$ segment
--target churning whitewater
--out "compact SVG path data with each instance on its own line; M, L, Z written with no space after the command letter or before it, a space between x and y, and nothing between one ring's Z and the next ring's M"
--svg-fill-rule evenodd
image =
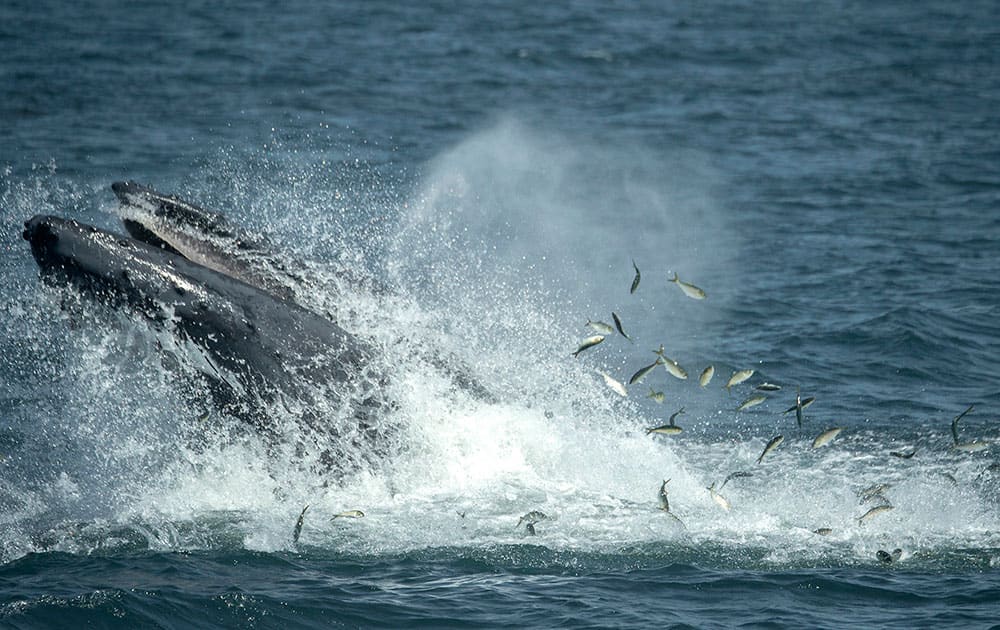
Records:
M959 425L964 435L986 439L983 452L956 450L951 421L969 405L956 399L952 412L905 427L849 415L837 382L807 383L795 366L727 342L738 281L715 246L740 247L740 240L725 232L708 190L713 173L695 168L667 182L639 172L619 152L579 146L508 121L467 140L437 159L414 195L392 209L398 223L348 242L303 199L264 186L228 200L236 210L258 195L297 219L256 237L276 242L273 264L309 278L292 292L298 305L331 320L372 349L365 372L387 376L377 382L379 442L315 429L353 416L308 370L296 384L308 397L260 404L270 430L261 432L217 404L196 376L221 368L198 344L178 334L179 312L159 327L63 286L29 282L13 312L26 352L46 357L32 377L58 393L37 409L19 408L39 424L37 434L4 455L19 466L40 440L56 445L16 487L9 485L3 561L42 551L249 549L263 552L314 550L377 555L440 548L530 544L561 551L649 555L716 566L769 567L871 565L883 562L996 565L999 471L989 456L997 429L972 412ZM678 228L672 242L650 241L635 218L605 212L619 196L659 208ZM105 191L60 191L53 214L72 214L73 202L104 194L102 223L113 226L117 211ZM595 153L612 171L597 182L581 167L580 155ZM15 197L17 211L35 211L40 198L26 188ZM608 321L596 342L582 351L595 323ZM336 248L335 265L319 262L321 247ZM660 489L669 478L669 511L661 508ZM675 195L680 182L706 188ZM353 278L376 277L379 292ZM632 181L623 190L612 187L627 172ZM580 190L580 198L564 199L566 190ZM196 187L181 197L199 201Z

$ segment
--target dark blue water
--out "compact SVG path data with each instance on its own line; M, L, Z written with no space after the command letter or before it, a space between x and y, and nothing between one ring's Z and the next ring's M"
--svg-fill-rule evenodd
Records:
M1000 114L1000 11L995 3L705 2L692 4L522 3L287 3L14 3L0 6L0 326L0 625L15 627L338 627L376 626L989 627L996 624L1000 581L1000 379ZM43 286L20 230L29 216L50 212L119 231L110 183L133 179L218 209L311 266L320 289L303 299L384 348L396 443L390 460L333 480L310 467L293 445L269 445L227 418L208 426L155 350L163 333L64 288ZM418 350L426 342L457 356L498 395L486 403L456 389ZM620 399L594 370L625 382L660 346L690 374L682 381L659 369ZM334 285L332 268L360 269L394 287L388 302ZM572 360L588 319L609 321L618 312L634 344L616 335ZM858 492L878 482L894 509L866 520ZM784 387L750 410L735 411L764 379ZM988 442L977 452L955 450L950 421L974 403L958 429L961 440ZM797 389L815 399L800 429L789 413ZM705 488L740 469L754 473L725 485L726 511ZM645 435L682 406L681 436ZM668 280L674 272L708 292L704 301L690 299ZM533 538L515 523L530 509L547 513ZM676 521L658 509L657 489L667 477ZM832 443L813 449L812 438L833 425L845 429ZM722 387L734 370L757 372L729 392ZM765 443L779 433L785 442L758 465ZM291 540L296 517L309 504L299 542ZM885 565L876 552L897 548L903 556ZM707 388L697 376L710 363L717 371ZM346 509L363 509L362 519L330 518ZM632 296L633 259L643 274Z

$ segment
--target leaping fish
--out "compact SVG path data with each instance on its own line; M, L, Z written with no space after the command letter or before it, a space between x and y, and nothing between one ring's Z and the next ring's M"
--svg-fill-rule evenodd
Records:
M728 482L733 479L742 478L752 477L754 475L750 472L741 471L737 471L728 475L724 480L719 489L723 489Z
M710 365L701 372L699 379L699 384L702 388L707 387L714 375L715 371L714 365Z
M542 512L537 510L533 510L521 516L516 526L519 527L524 522L531 524L536 523L547 518L546 514Z
M763 395L756 395L750 397L745 400L737 407L736 411L743 411L763 403L767 400L767 397Z
M662 362L659 358L653 363L643 367L636 371L629 380L629 385L633 385L641 381L655 368Z
M894 509L894 506L887 504L883 504L870 509L858 519L859 525L863 524L878 514L884 513Z
M662 404L665 399L665 395L663 391L656 391L651 386L649 395L647 396L656 402Z
M659 490L658 497L660 505L660 509L664 511L669 512L670 510L667 487L667 485L671 479L667 479L663 481Z
M684 413L684 409L683 407L669 417L669 424L647 429L647 435L654 433L669 435L675 435L682 432L682 428L675 425L675 420L677 416Z
M303 509L298 518L294 528L293 535L293 542L298 542L304 522L304 516L309 507L308 503Z
M755 387L756 390L770 392L779 391L783 388L779 385L767 382L762 382Z
M335 515L330 519L333 520L339 518L363 518L365 515L363 511L359 510L346 510Z
M789 412L796 411L799 407L803 410L809 406L815 401L815 397L808 397L803 399L797 396L797 401L796 405L793 405L782 412L784 414L791 413Z
M633 267L635 271L635 275L630 288L630 294L634 294L638 287L640 283L640 279L641 275L639 270L633 258L632 261Z
M985 450L989 447L989 442L978 440L974 440L970 442L960 443L958 438L957 425L960 420L974 409L974 405L970 405L967 409L953 420L951 426L954 442L953 449L958 451L967 452L977 452Z
M578 355L584 351L597 345L604 341L605 337L606 336L598 334L585 338L576 351L572 353L572 357L578 357Z
M743 370L735 371L728 381L725 387L728 391L734 386L744 382L754 374L754 369L745 369Z
M815 448L819 448L829 443L836 438L843 429L842 427L834 427L824 431L813 440L812 447Z
M727 499L715 490L715 483L713 483L708 489L710 493L710 497L721 507L726 511L730 511L732 506L728 499Z
M692 284L680 280L677 273L674 271L674 277L670 281L678 285L687 296L694 299L702 300L707 297L706 293L700 288Z
M586 326L595 332L600 334L607 335L614 333L614 328L610 325L604 322L600 321L596 321L588 320Z
M602 376L607 386L623 397L627 397L627 391L624 385L603 371L597 370L597 373Z
M783 435L777 435L769 441L765 448L755 463L760 464L765 456L778 447L782 443L783 439Z
M623 329L621 321L618 315L614 312L612 312L612 317L618 332L625 338L634 343L632 339Z
M672 375L679 379L683 380L687 379L687 373L677 362L670 358L665 356L663 344L653 353L658 355L666 370Z

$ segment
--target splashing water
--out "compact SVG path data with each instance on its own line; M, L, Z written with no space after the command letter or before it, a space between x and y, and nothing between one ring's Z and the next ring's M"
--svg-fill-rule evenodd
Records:
M382 348L376 368L390 375L386 394L394 403L381 421L394 428L392 456L338 479L315 470L322 444L272 443L221 417L204 420L187 372L168 369L156 348L172 341L122 314L36 282L24 243L13 243L7 292L18 297L5 306L4 372L12 375L2 479L4 562L34 550L188 549L237 547L265 551L306 548L381 555L425 548L520 544L530 537L517 520L532 509L546 513L530 542L556 550L625 552L739 565L837 565L870 560L878 549L900 547L911 557L988 562L999 542L998 477L987 454L951 452L946 422L890 429L843 418L844 433L823 449L811 449L812 438L828 426L821 393L802 430L785 414L793 374L759 372L730 396L721 386L732 370L760 366L764 356L751 356L726 333L739 280L732 252L741 245L711 195L721 179L698 156L678 154L670 161L639 148L620 149L544 134L507 120L454 147L430 165L412 192L379 189L377 174L353 171L376 189L347 200L341 177L324 166L293 169L285 182L270 164L267 181L255 181L238 159L215 166L232 175L227 186L207 175L178 193L270 233L311 271L312 290L300 301ZM103 186L79 187L43 175L37 182L7 183L5 232L40 208L111 226L110 216L73 208L109 208ZM661 344L694 375L713 362L718 374L707 389L658 369L624 399L604 385L597 368L624 382ZM611 310L621 314L635 344L615 334L577 359L570 358L588 319L609 319ZM876 483L892 484L883 494L895 508L862 523L859 490ZM389 282L396 290L378 295L348 284L334 270L349 266ZM786 388L750 412L734 410L760 379L786 381ZM496 396L487 401L458 386L436 361L443 356ZM709 299L695 303L667 282L669 268L706 289ZM683 405L683 434L667 437L645 433ZM706 488L735 471L752 472L721 489L733 509L720 508ZM658 509L656 491L668 477L672 519ZM782 432L786 441L758 465L754 463L770 437ZM644 273L640 289L630 297L633 257ZM668 393L663 406L645 397L651 385ZM292 542L293 526L307 504L300 542ZM912 460L888 456L889 450L917 449ZM295 431L294 417L277 417L286 435ZM331 518L358 508L364 519Z

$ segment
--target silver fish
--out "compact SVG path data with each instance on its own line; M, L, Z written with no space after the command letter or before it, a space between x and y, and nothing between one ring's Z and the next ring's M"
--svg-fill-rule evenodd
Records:
M614 311L612 314L613 320L618 331L621 335L630 341L633 341L629 335L624 332L621 321L618 315Z
M599 321L594 321L588 320L586 326L595 332L600 334L607 335L614 333L614 328L610 325L606 323Z
M670 510L667 487L667 485L671 479L667 479L663 481L659 490L658 497L660 505L660 509L664 511L669 512Z
M653 353L658 355L666 370L672 375L679 379L683 380L687 379L687 373L677 362L670 358L665 356L663 344Z
M834 440L843 429L842 427L834 427L824 431L813 440L812 447L814 448L818 448L823 446Z
M634 294L638 287L640 283L640 279L641 275L639 270L633 258L632 263L635 271L635 275L630 288L630 294Z
M719 489L723 489L728 482L733 479L742 478L752 477L754 475L750 472L738 471L730 474L725 478Z
M308 503L303 509L298 518L293 532L293 542L298 542L300 536L304 521L304 516L309 507Z
M660 359L657 359L654 363L639 369L629 380L629 385L633 385L641 381L655 368L661 363Z
M952 448L957 451L964 452L980 452L989 448L990 444L988 441L978 440L955 444Z
M864 523L879 514L887 512L895 508L894 506L887 504L883 504L870 509L858 519L859 525Z
M360 510L348 510L339 513L333 516L331 520L338 518L362 518L366 515Z
M815 397L808 397L803 399L797 397L797 403L782 412L782 414L786 414L791 412L796 411L800 408L803 410L813 403L815 401Z
M603 371L597 370L597 373L603 377L603 379L607 386L623 397L627 397L627 391L624 385Z
M879 483L870 486L858 492L859 501L862 503L868 502L877 497L881 497L886 491L892 487L892 485L888 483Z
M767 400L767 397L763 395L756 395L748 398L741 403L735 411L742 411L753 407L763 403Z
M670 281L677 284L686 295L691 298L701 300L705 299L707 296L705 292L700 288L692 284L680 280L676 272L674 272L674 277Z
M812 531L815 533L819 535L826 536L832 533L832 529L827 527L822 527Z
M682 433L682 428L672 423L671 424L663 425L647 429L646 432L647 435L654 433L666 435L674 435Z
M709 384L713 377L715 372L715 369L713 365L710 365L701 372L699 379L700 386L704 388Z
M725 386L728 391L730 388L743 382L750 378L754 373L754 369L745 369L743 370L735 371Z
M909 459L915 456L917 450L915 449L908 452L894 451L890 452L890 455L898 458L905 459Z
M531 536L536 536L537 534L534 525L534 523L530 522L526 524L526 532Z
M765 391L770 392L779 391L782 389L780 385L774 384L767 382L763 382L756 386L755 389L761 391Z
M757 460L756 464L760 464L765 456L775 449L782 443L783 439L783 435L778 435L771 439L768 443L763 451Z
M538 510L534 510L521 516L516 526L516 527L520 527L521 523L526 522L530 524L536 523L547 518L546 514Z
M710 497L721 507L727 511L731 511L731 504L728 499L727 499L715 490L715 484L713 483L708 489L710 493Z
M665 395L663 391L656 391L652 388L650 388L650 392L647 396L656 402L662 404L665 399Z
M604 335L594 335L584 339L576 351L572 353L572 356L577 357L581 353L586 350L599 344L604 341L605 337Z

